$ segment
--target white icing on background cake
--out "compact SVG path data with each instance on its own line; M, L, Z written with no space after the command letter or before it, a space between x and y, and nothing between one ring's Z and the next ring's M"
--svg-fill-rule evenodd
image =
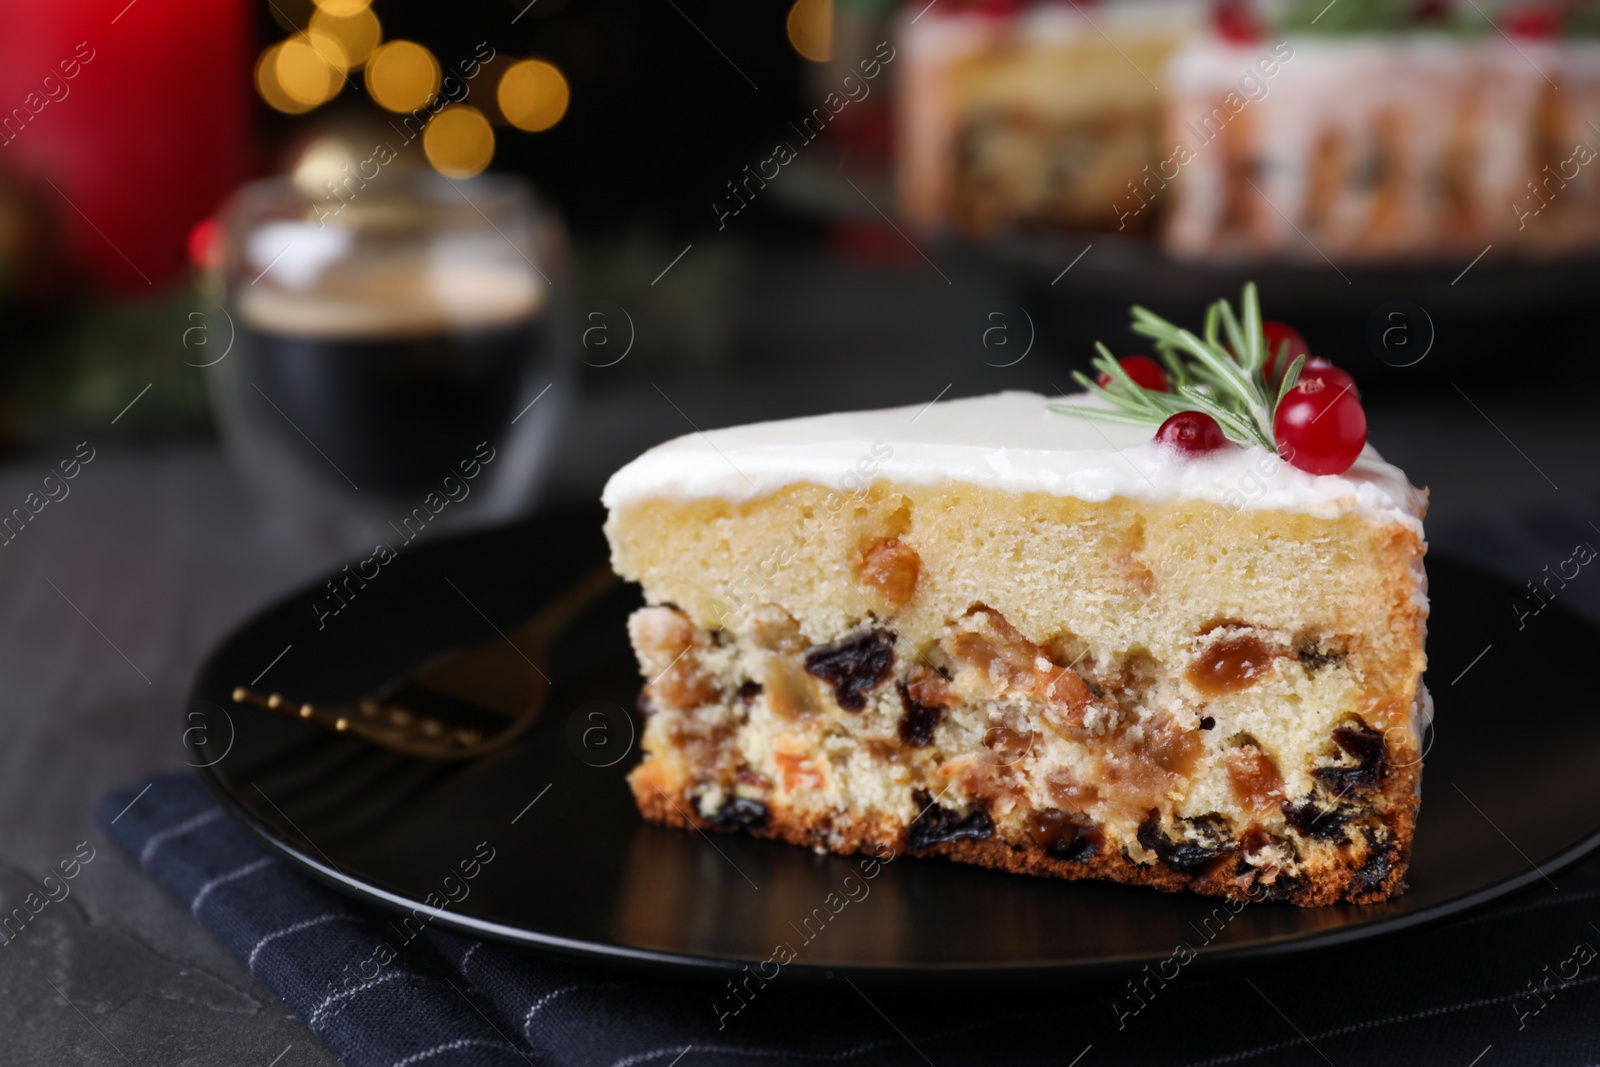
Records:
M1281 510L1332 518L1354 511L1370 521L1395 522L1420 532L1425 496L1369 445L1345 474L1317 476L1298 470L1260 446L1230 447L1199 459L1186 458L1154 442L1154 428L1090 420L1048 410L1053 398L1034 393L1011 391L920 406L820 415L689 434L651 449L612 475L601 498L610 509L651 498L750 500L798 483L815 483L849 492L863 478L924 485L952 481L1015 492L1045 492L1099 503L1118 496L1153 501L1196 499L1237 507ZM1064 402L1099 406L1102 402L1080 393Z

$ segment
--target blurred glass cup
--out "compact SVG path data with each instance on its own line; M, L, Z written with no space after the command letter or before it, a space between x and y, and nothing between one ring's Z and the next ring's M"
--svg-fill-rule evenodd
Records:
M267 504L272 523L342 548L370 547L374 536L396 546L428 527L478 525L524 512L536 498L576 359L564 304L567 246L563 228L522 183L499 175L452 181L436 174L396 169L371 182L313 195L287 177L242 186L222 212L225 306L234 331L231 351L205 372L225 440L243 474Z

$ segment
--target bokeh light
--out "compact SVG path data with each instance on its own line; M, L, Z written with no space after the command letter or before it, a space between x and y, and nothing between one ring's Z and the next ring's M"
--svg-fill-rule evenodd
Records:
M376 15L369 8L363 7L349 16L332 14L325 8L320 8L312 15L309 26L312 35L322 34L336 39L343 51L349 71L358 69L364 65L381 40L381 25Z
M342 88L348 64L343 48L337 39L325 33L311 31L285 40L278 49L275 65L278 84L284 93L299 104L314 107L331 100Z
M395 112L409 112L425 106L438 90L441 82L441 69L435 57L423 46L411 41L395 40L378 46L368 57L365 74L366 90L380 106Z
M316 104L302 102L289 95L279 81L278 72L278 60L284 44L280 43L271 46L263 51L257 62L255 70L255 82L259 93L267 104L278 111L290 114L299 114L310 110Z
M337 185L345 172L356 170L361 159L349 142L339 137L325 136L311 141L302 151L291 171L292 181L304 195L314 199L328 197L328 183Z
M369 11L371 0L314 0L319 11L336 18L347 18Z
M423 139L424 151L430 163L440 172L451 178L466 178L481 172L493 158L495 139L490 122L478 109L463 105L450 105L439 112L425 128Z
M512 65L499 80L496 96L500 110L508 122L520 129L531 132L543 131L555 125L565 113L569 99L569 89L565 78L556 66L541 60L525 60Z
M796 51L805 58L817 62L826 62L831 59L832 45L833 0L796 0L789 12L786 25L788 39Z

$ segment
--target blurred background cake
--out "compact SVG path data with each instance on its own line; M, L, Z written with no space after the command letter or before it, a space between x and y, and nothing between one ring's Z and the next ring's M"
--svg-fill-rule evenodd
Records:
M899 191L906 213L923 224L987 235L1047 228L1155 236L1170 255L1186 260L1383 262L1437 259L1497 247L1540 255L1582 252L1600 243L1600 205L1590 161L1600 140L1590 118L1600 114L1600 47L1584 35L1593 27L1574 9L1428 4L1217 4L1188 0L969 9L941 5L903 26L909 89L898 98Z

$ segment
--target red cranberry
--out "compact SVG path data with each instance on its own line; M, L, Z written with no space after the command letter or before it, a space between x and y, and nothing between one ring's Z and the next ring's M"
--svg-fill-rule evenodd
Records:
M1309 358L1310 350L1302 335L1293 327L1278 321L1267 321L1262 323L1262 331L1265 341L1266 360L1264 364L1264 374L1269 382L1279 381L1298 356L1304 354ZM1289 343L1282 362L1278 361L1278 353L1284 341Z
M1151 391L1170 392L1170 383L1164 370L1158 362L1148 357L1135 355L1122 358L1118 362L1120 366L1136 384ZM1102 372L1098 377L1097 382L1102 388L1107 387L1112 381L1110 374Z
M1321 380L1325 388L1338 392L1348 389L1351 394L1359 398L1360 394L1351 375L1324 359L1317 357L1308 360L1302 369L1296 385L1315 379Z
M1291 465L1314 474L1339 474L1348 469L1359 455L1365 443L1367 426L1364 410L1353 389L1331 383L1319 376L1301 381L1285 395L1274 416L1274 435L1280 452Z
M1221 448L1227 443L1227 439L1217 422L1210 416L1202 412L1184 411L1171 416L1162 423L1156 434L1157 441L1185 456L1192 457L1203 455Z

